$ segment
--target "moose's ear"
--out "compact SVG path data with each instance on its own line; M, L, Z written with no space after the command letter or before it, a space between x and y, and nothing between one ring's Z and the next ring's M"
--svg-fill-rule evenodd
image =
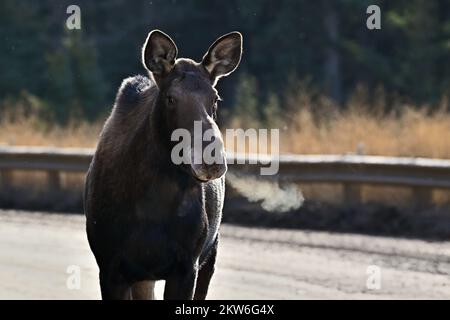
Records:
M178 49L172 39L166 34L159 30L153 30L148 35L143 47L142 54L142 60L145 68L146 68L155 76L156 80L160 79L169 73L173 66L178 53Z
M226 76L235 70L240 63L242 52L242 35L238 32L231 32L219 38L213 43L204 56L202 62L203 65L209 73L214 83L222 76Z

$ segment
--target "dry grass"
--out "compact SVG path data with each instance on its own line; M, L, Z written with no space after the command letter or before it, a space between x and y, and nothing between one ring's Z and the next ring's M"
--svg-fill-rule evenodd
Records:
M336 154L359 153L371 155L442 158L450 160L450 113L440 110L431 112L426 109L417 110L410 107L405 107L397 114L392 114L381 116L376 116L365 111L351 109L343 111L334 110L332 116L328 116L324 119L315 120L316 113L309 108L302 108L279 126L280 130L280 152L285 153L312 154ZM235 120L231 122L233 127L246 126L242 122ZM252 152L257 151L250 147Z
M430 114L425 110L416 110L406 107L400 115L390 115L378 117L365 113L361 113L351 110L340 112L335 112L333 118L318 122L314 120L314 113L309 109L302 109L291 117L290 122L281 127L280 140L282 152L306 154L340 154L354 152L358 149L366 154L375 155L404 156L415 156L450 159L450 113L439 111ZM73 120L67 127L42 125L34 118L22 118L10 123L7 117L1 117L0 122L0 145L52 146L61 147L95 147L103 123L99 122L92 124L84 122L75 123ZM233 127L238 127L238 123L234 120Z
M274 111L269 121L256 122L253 115L251 118L246 117L245 106L239 106L235 110L245 110L237 116L232 117L224 127L231 128L243 127L280 128L280 150L284 152L306 154L341 154L359 151L369 155L416 156L450 159L450 114L447 101L443 100L440 107L432 109L427 106L418 106L393 103L389 109L395 111L385 112L388 108L381 92L378 100L368 102L367 93L363 88L358 89L346 106L340 108L325 97L309 93L307 88L301 86L297 89L287 93L283 108L284 112ZM50 121L41 121L38 112L33 112L33 107L29 106L31 98L27 97L26 103L16 105L0 106L0 110L10 110L0 113L0 145L56 146L61 147L95 147L104 119L91 123L74 118L65 126L49 125ZM263 109L274 108L267 104Z
M0 145L35 146L75 147L95 147L101 128L101 123L96 123L92 124L85 122L79 122L71 121L67 126L63 127L57 125L51 126L43 124L34 116L17 118L12 122L9 117L4 115L0 120Z
M314 121L312 111L306 108L299 111L293 118L291 127L283 132L281 139L281 149L286 152L320 154L338 154L354 152L358 149L365 154L393 156L416 156L436 158L450 158L450 114L441 110L431 113L425 109L418 110L405 106L399 115L393 114L382 116L376 116L362 110L356 110L352 109L341 112L336 112L332 118L324 121Z
M281 152L305 154L341 154L359 152L369 155L374 155L443 158L450 159L450 110L447 99L442 99L439 106L420 106L408 104L394 100L387 103L383 90L378 90L371 97L363 86L357 89L346 105L340 107L325 97L312 92L301 83L297 89L286 92L283 111L273 112L279 116L267 118L266 123L255 123L252 118L246 118L245 110L229 122L232 127L244 127L255 126L280 129L280 148ZM264 109L273 109L269 102ZM236 108L243 111L246 106Z

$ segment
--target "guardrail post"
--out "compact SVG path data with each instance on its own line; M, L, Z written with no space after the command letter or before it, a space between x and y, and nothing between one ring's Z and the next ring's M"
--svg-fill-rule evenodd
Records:
M416 187L412 188L412 194L413 200L412 202L415 208L427 208L431 207L432 203L432 192L432 188L428 187Z
M48 187L50 192L56 192L60 191L61 186L60 177L59 171L55 170L49 170L47 171L48 183Z
M362 200L361 186L360 184L352 183L345 183L344 186L344 200L346 204L351 205L356 205L361 204Z
M6 190L10 188L12 184L12 170L8 169L1 169L0 171L0 175L1 189Z

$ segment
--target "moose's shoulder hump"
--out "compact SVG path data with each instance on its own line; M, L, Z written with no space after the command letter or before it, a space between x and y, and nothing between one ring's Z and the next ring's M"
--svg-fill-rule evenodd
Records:
M118 91L116 99L116 107L124 111L128 110L138 105L148 94L153 94L149 91L155 91L150 88L156 88L155 83L147 77L140 75L136 76L130 77L123 80L121 85Z

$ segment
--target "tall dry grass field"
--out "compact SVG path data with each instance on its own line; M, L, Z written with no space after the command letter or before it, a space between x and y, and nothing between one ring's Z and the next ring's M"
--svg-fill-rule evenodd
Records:
M316 122L310 109L306 108L294 114L290 130L284 131L281 140L283 151L297 153L326 154L339 154L358 151L367 154L374 155L439 158L450 158L450 113L440 110L432 112L426 109L416 109L406 106L397 114L393 113L381 116L373 115L366 110L350 109L334 113L331 119Z
M377 99L369 101L368 95L364 88L358 88L345 106L338 106L325 97L314 95L300 84L298 88L286 93L283 105L272 106L270 101L266 106L261 106L262 110L272 110L268 115L263 113L267 119L261 119L254 115L254 110L248 110L245 105L236 106L234 116L228 116L222 128L280 128L280 152L307 154L341 154L358 151L368 155L379 155L442 158L450 159L450 110L447 100L443 99L441 106L435 107L410 105L394 102L388 108L382 91ZM26 101L7 105L0 105L0 145L50 146L63 147L95 147L105 118L92 123L75 116L64 126L51 124L54 121L43 121L39 114L28 100L33 99L28 96Z
M35 115L26 116L21 112L14 112L7 111L0 114L0 146L4 145L9 146L43 146L66 147L95 147L101 130L102 125L101 121L94 123L89 123L85 121L78 121L74 119L69 122L66 126L54 125L42 121Z
M358 87L348 101L346 105L340 106L320 94L315 94L301 83L295 89L287 92L283 103L268 103L263 109L272 110L263 122L254 120L255 116L246 110L245 105L235 109L240 113L229 121L230 127L253 127L280 128L280 151L287 153L314 154L341 154L359 152L370 155L443 158L450 159L450 110L448 100L444 98L438 106L418 106L394 100L387 103L383 90L379 89L370 97L365 87Z
M312 154L343 154L359 150L368 155L377 155L442 158L450 159L450 114L441 110L433 112L405 107L398 116L393 114L380 117L356 110L336 111L331 118L323 121L314 121L314 114L310 109L304 108L293 114L289 122L280 126L280 151L289 153ZM75 147L95 147L102 125L102 121L92 123L71 121L67 126L41 124L39 120L33 117L25 118L16 118L12 122L8 116L2 115L0 122L0 145ZM231 122L231 127L240 127L240 122L235 120Z

